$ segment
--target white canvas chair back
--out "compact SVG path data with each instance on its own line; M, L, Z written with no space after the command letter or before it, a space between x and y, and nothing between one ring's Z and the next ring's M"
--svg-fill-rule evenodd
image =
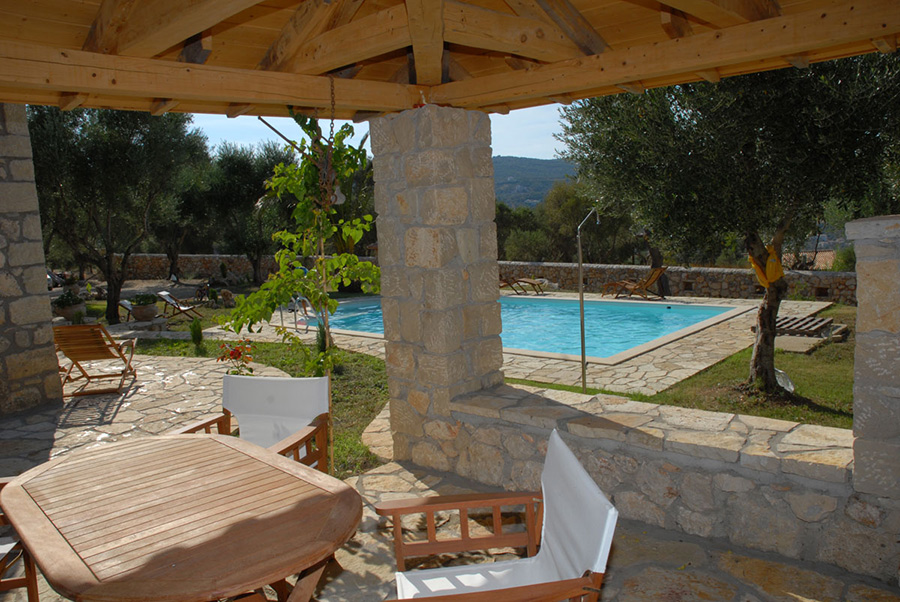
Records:
M541 547L537 555L540 564L551 563L560 580L580 577L586 570L601 573L605 571L618 513L572 452L565 444L555 429L549 439L548 450L541 478L544 504L544 518Z
M454 566L396 573L398 599L423 598L443 595L490 591L580 578L588 570L599 573L605 571L618 513L555 430L551 434L541 480L543 489L544 513L541 548L534 557L494 563Z
M327 377L304 378L243 376L227 375L223 377L223 407L237 417L241 438L263 447L268 447L309 425L316 416L329 411Z

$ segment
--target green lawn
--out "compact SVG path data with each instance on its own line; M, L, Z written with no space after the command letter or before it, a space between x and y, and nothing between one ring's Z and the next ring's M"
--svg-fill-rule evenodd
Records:
M369 356L340 350L332 380L335 464L334 475L341 479L361 473L379 465L379 461L360 440L362 432L381 410L387 401L387 382L383 360ZM220 341L204 340L199 349L189 341L143 339L138 341L135 353L151 355L201 357L218 357ZM281 369L295 377L304 376L301 355L286 345L278 343L259 343L254 345L254 361Z

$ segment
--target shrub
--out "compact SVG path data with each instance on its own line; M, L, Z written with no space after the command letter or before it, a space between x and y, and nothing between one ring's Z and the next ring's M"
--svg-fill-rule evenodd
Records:
M157 297L155 294L147 293L141 293L134 295L131 299L131 303L136 306L141 306L155 304L157 301Z
M199 347L203 340L203 330L201 322L198 318L194 318L190 326L191 339L194 345Z
M832 268L833 271L854 272L856 260L854 246L848 246L835 250L835 259Z
M61 308L76 306L83 303L83 299L72 291L68 290L51 302L54 307Z

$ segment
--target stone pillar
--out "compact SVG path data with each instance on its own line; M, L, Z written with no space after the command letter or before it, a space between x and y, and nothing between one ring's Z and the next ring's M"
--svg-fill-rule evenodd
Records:
M371 120L370 127L374 157L379 263L381 267L386 359L390 398L391 423L397 459L409 459L411 444L423 435L424 417L450 417L449 402L452 398L502 383L502 353L494 192L489 119L485 113L428 105L421 108Z
M846 225L847 237L854 241L856 257L858 311L857 315L854 381L854 463L853 484L857 491L900 500L900 283L900 214L857 220Z
M40 219L32 159L32 153L24 105L0 104L0 415L7 415L52 401L61 402L62 394L54 345Z

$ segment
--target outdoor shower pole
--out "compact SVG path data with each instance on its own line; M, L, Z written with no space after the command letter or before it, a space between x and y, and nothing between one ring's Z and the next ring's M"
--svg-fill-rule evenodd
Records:
M583 287L584 283L583 278L582 246L581 239L581 229L592 214L596 214L596 221L598 226L600 216L595 207L592 207L588 214L580 224L577 229L578 265L579 301L580 313L581 343L581 359L582 381L582 392L586 394L586 360L585 337L584 302L583 293Z

